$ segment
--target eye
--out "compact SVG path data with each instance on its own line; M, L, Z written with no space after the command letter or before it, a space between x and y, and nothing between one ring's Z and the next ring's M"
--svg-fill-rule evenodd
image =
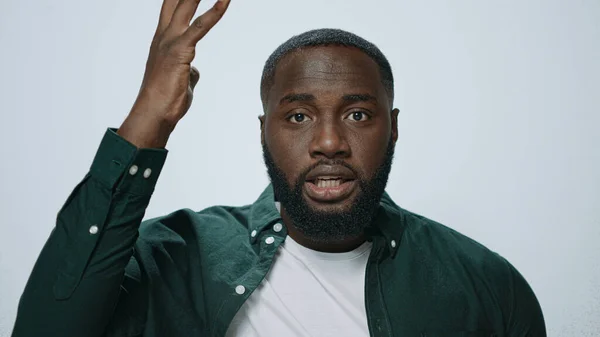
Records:
M370 117L366 112L360 111L354 111L349 114L348 117L350 119L353 121L360 122L368 120Z
M300 124L305 122L310 119L306 114L302 113L296 113L287 118L289 121L296 124Z

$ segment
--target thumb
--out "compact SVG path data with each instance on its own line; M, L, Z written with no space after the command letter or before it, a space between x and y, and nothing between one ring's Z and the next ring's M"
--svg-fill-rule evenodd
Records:
M193 91L199 80L200 76L200 74L197 68L193 66L192 66L190 70L190 85Z

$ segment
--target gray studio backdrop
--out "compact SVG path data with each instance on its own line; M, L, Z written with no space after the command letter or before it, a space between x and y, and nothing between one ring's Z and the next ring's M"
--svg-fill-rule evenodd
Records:
M153 217L186 207L198 210L213 204L241 205L253 202L268 181L262 161L259 140L259 82L262 65L271 51L288 37L312 28L335 27L346 29L370 39L385 52L394 69L400 134L388 192L404 208L426 215L476 239L510 260L525 275L537 294L545 313L550 336L600 336L600 0L381 1L333 0L234 0L222 22L200 43L195 65L202 71L195 104L174 133L168 146L170 153L146 217ZM52 1L0 1L0 217L0 336L8 336L14 321L18 299L35 260L54 225L56 213L74 186L85 175L106 127L117 127L128 112L137 93L161 0ZM213 4L206 0L201 9Z

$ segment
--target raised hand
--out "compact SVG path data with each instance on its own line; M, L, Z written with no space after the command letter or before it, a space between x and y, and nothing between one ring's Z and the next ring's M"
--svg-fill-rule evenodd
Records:
M188 110L193 98L193 90L199 79L199 71L190 65L195 56L195 46L220 19L227 9L231 0L218 0L212 8L192 21L200 0L164 0L161 11L158 26L152 42L143 80L138 96L130 113L118 131L120 135L138 147L164 147L175 126Z

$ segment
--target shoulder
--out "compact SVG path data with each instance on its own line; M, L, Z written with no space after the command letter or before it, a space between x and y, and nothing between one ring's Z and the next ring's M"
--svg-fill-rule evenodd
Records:
M539 303L532 289L521 273L506 259L477 241L449 227L421 215L408 211L390 203L386 207L393 222L403 229L399 254L410 267L420 286L429 286L429 291L433 292L442 289L459 289L460 297L470 293L473 301L479 301L490 315L497 315L502 326L498 328L504 330L511 335L525 335L546 336L545 323Z
M489 303L494 303L496 308L500 309L505 318L504 325L508 333L512 335L525 335L546 336L545 323L542 311L538 300L532 288L520 272L505 258L476 241L452 229L437 222L416 214L403 210L407 225L406 236L414 243L413 247L419 247L431 257L443 264L442 268L447 268L448 272L454 275L465 283L471 283L477 291L479 297L486 292L489 296Z
M405 249L405 253L410 255L413 260L440 270L445 270L450 274L455 275L460 274L472 276L492 287L508 283L515 273L514 267L503 257L477 241L447 226L429 218L394 205L388 209L392 211L395 222L402 224L403 231L402 236L402 243Z
M498 254L477 241L445 225L418 214L404 210L400 210L404 215L405 225L405 235L416 244L426 250L430 250L435 254L454 257L465 263L475 265L490 264L502 268L506 268L506 260Z

